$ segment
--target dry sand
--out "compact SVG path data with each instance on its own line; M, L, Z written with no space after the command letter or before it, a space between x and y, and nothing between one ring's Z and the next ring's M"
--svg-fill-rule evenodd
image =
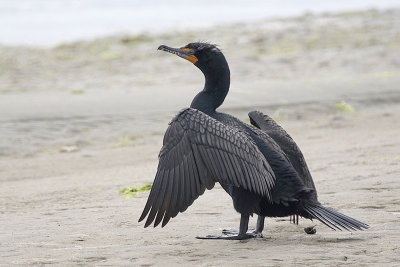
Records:
M50 264L62 266L83 265L200 265L204 266L227 265L280 266L284 265L331 266L350 264L355 266L374 265L397 266L400 258L400 137L400 85L399 9L381 12L371 11L322 16L308 15L297 18L261 22L257 24L225 26L217 31L211 29L200 32L161 36L132 37L123 39L116 37L84 43L69 44L49 49L18 47L1 47L0 63L4 69L0 76L0 138L0 265L43 265ZM179 45L205 37L221 44L232 68L232 87L223 109L245 121L247 111L257 109L274 116L297 142L306 157L322 203L369 224L371 229L361 232L334 232L316 221L317 235L306 235L302 229L315 223L302 219L299 226L290 224L287 218L267 218L263 239L240 241L211 241L194 239L196 235L219 234L224 229L238 229L239 215L234 210L229 196L218 186L204 194L184 213L171 220L165 228L145 228L137 221L147 198L147 192L127 200L117 192L127 186L139 186L152 182L157 165L157 156L168 120L180 109L186 106L202 84L201 74L189 64L171 56L146 52L161 43ZM345 112L334 106L341 99L355 107L355 112ZM66 145L77 148L78 152L60 153L60 149ZM249 228L256 226L254 217Z

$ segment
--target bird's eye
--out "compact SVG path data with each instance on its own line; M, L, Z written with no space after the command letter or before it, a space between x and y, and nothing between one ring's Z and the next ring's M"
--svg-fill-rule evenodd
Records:
M196 52L194 50L190 50L188 53L190 55L192 55Z

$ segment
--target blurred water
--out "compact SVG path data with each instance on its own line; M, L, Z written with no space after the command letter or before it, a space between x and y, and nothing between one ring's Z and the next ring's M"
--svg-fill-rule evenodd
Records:
M0 44L13 45L27 44L32 45L51 45L81 39L88 39L113 34L148 32L160 32L172 29L185 29L191 27L203 27L215 25L220 23L239 22L246 22L274 17L283 17L297 15L308 11L313 12L326 12L374 8L386 8L400 6L400 1L396 0L346 0L329 1L309 0L298 1L294 0L250 0L246 1L234 0L229 1L215 0L192 1L186 0L170 0L166 1L154 0L143 1L135 0L75 0L71 1L61 0L0 0Z

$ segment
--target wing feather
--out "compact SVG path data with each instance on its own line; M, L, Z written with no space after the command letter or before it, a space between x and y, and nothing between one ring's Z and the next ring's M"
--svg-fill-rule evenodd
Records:
M230 158L228 154L226 152L222 151L221 152L222 156L224 160L225 166L228 172L228 176L230 180L229 182L232 183L234 182L236 175L234 171L234 168L231 163L229 158Z
M192 191L191 190L192 177L191 166L188 159L190 156L191 155L187 156L186 156L184 160L184 173L185 171L184 188L182 194L184 194L184 200L181 204L180 210L178 211L182 212L185 211L190 204L191 194Z
M159 168L156 174L156 177L153 184L152 188L156 188L154 190L152 189L148 198L147 202L140 218L139 221L143 220L150 210L150 209L152 206L160 188L159 184L160 184L161 181L160 176L160 172L164 172L164 170L161 170Z
M198 180L198 176L197 171L194 160L193 154L191 154L189 160L189 182L190 180L189 189L189 193L190 191L189 197L187 200L187 205L189 206L193 203L193 199L197 193L196 181Z
M269 138L270 138L275 142L269 142L272 146L276 141L277 150L281 150L285 155L307 187L311 188L315 190L315 187L313 180L303 155L300 149L288 133L271 118L261 112L257 111L252 111L248 114L250 119L251 124L262 130L267 133ZM317 193L315 191L313 197L317 198Z
M152 205L152 207L149 214L145 224L145 227L149 226L153 221L155 217L162 200L163 200L166 189L166 187L168 179L162 179L161 183L163 184L158 188L155 189L159 189L160 194L157 194L157 195ZM166 173L168 177L169 171L169 170L164 171L164 176Z
M172 178L172 180L171 184L173 184L169 204L168 202L168 207L166 208L164 218L162 222L162 227L166 225L173 214L178 207L177 208L176 201L179 194L180 196L180 186L179 179L181 179L180 174L180 168L181 164L180 164L174 168L175 172L175 174Z
M243 187L243 188L247 190L251 187L249 179L243 179L243 177L250 177L250 174L248 170L248 164L245 162L241 162L242 166L242 170L244 171L244 176L240 177L240 183Z
M143 220L147 216L145 227L149 226L154 220L154 227L162 222L162 226L166 225L171 218L184 211L207 189L211 189L216 182L232 184L238 187L242 187L261 196L269 198L275 181L275 177L268 163L251 138L236 128L222 123L197 110L189 108L182 111L172 120L165 134L162 148L160 152L158 170L148 199L139 221Z
M175 209L173 211L171 214L171 217L174 218L179 212L181 208L184 204L184 198L185 182L188 179L185 179L185 170L184 161L182 161L179 166L179 177L177 180L177 185L179 188L177 191L176 199L175 200L174 204L175 206L170 207ZM164 224L164 220L163 223L164 226L166 223Z
M158 207L157 215L155 220L154 227L156 227L161 221L164 216L166 210L169 204L170 200L172 196L173 185L174 181L173 182L174 174L174 169L172 169L169 173L169 180L166 186L167 186L163 198L160 202L160 204Z
M239 178L241 175L242 177L242 172L238 163L236 159L236 157L232 156L231 157L228 153L228 163L231 167L232 165L232 171L233 175L231 177L232 182L236 187L240 187Z

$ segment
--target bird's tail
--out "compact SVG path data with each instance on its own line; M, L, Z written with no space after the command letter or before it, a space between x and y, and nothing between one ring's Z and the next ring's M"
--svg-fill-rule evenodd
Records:
M330 228L334 230L338 229L339 231L344 229L350 231L361 230L368 229L370 226L357 220L326 207L317 204L315 205L304 205L303 210L312 218L318 220Z

